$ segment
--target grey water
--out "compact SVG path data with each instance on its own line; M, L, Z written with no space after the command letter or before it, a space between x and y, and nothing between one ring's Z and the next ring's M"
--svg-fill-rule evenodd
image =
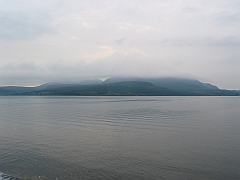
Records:
M0 97L0 172L22 179L112 179L200 179L240 179L240 97L234 97L24 97L17 96L13 97Z

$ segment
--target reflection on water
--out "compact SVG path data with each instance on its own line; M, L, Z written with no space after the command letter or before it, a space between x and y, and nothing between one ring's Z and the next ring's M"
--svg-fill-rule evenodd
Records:
M240 149L240 110L240 102L238 97L0 97L0 171L24 179L81 179L205 179L240 179L240 159L239 155Z

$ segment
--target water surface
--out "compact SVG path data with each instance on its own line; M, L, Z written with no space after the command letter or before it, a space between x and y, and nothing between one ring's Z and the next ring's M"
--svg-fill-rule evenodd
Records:
M0 171L24 179L103 179L240 179L240 97L235 97L0 97Z

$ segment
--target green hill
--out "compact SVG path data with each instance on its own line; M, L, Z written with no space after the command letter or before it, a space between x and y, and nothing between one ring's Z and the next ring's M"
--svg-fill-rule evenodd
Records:
M81 83L73 84L75 83L50 83L44 84L40 86L34 87L20 87L16 86L0 87L0 95L44 95L79 96L240 96L240 91L228 90L222 90L215 86L207 83L203 83L197 80L191 79L169 78L109 78L103 82L95 80L93 81L85 81Z

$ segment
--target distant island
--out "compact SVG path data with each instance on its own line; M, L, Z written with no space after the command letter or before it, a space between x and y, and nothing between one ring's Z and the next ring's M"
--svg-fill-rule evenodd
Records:
M115 77L104 80L106 81L97 80L83 81L76 83L47 83L39 86L33 87L10 86L6 86L0 87L0 96L65 96L240 96L240 90L227 90L219 89L218 87L208 83L203 83L198 80L194 79L186 79L169 77L163 78L146 78Z

